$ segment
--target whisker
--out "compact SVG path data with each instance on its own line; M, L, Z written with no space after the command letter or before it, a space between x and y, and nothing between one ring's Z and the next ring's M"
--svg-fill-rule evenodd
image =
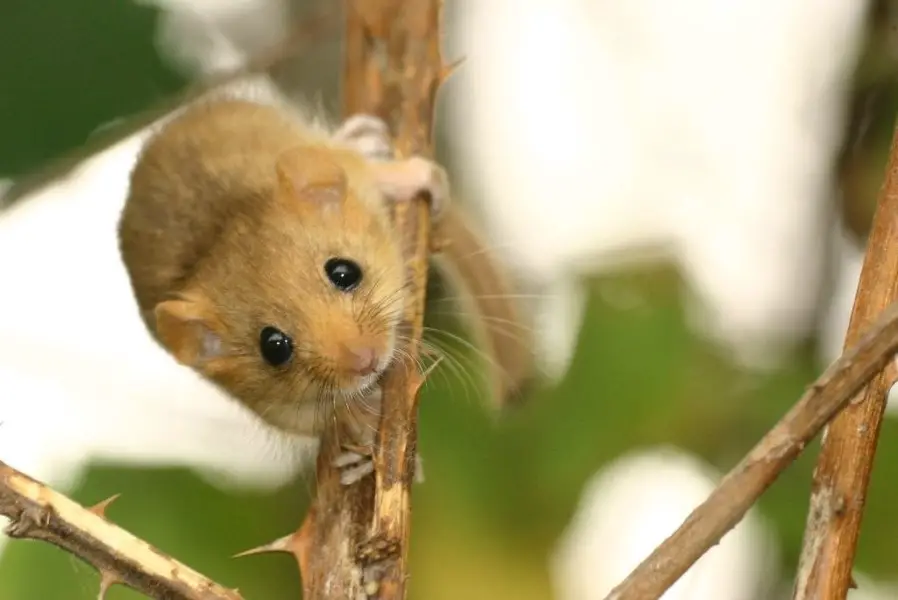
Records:
M489 332L496 334L524 346L530 346L533 342L531 338L537 332L532 326L519 324L513 321L497 317L493 317L486 315L479 315L466 312L455 313L431 312L430 315L449 316L458 316L462 317L464 322L468 319L475 321L479 320ZM462 326L467 326L463 321Z
M439 302L458 301L465 300L469 298L485 300L539 300L552 298L550 294L525 294L521 293L513 294L468 294L464 293L452 294L441 293L439 297L434 297L433 302Z
M512 243L499 245L483 245L468 253L461 255L457 255L454 257L458 260L466 260L479 257L484 255L497 253L496 251L511 249L515 249L516 245Z
M441 347L429 340L420 340L422 350L436 356L440 366L445 368L438 368L432 372L431 377L443 377L447 385L451 389L454 383L460 383L467 402L471 400L471 391L477 387L477 383L470 369L462 362L461 357L449 349ZM429 370L422 366L418 368L423 372Z
M451 340L460 344L464 347L478 356L489 365L500 370L501 366L496 362L489 353L479 348L474 344L460 336L451 332L428 326L424 326L422 331L435 335L441 335Z
M470 402L480 386L478 382L477 372L482 371L471 359L455 349L442 344L437 340L426 340L427 345L435 350L444 358L445 370L443 370L444 376L449 381L449 374L453 375L456 381L460 382L466 401Z

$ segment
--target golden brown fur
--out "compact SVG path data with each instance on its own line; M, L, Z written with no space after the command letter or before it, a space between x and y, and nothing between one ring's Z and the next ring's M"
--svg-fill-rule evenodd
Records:
M217 383L274 426L300 433L316 433L322 417L337 389L343 397L356 395L374 380L346 375L343 365L345 346L361 343L375 347L383 368L395 352L397 323L402 310L405 278L402 256L368 161L352 149L337 145L326 133L309 128L278 108L236 99L225 99L195 105L171 120L148 142L132 172L130 189L119 227L120 247L142 317L152 335L180 361ZM272 368L259 355L259 331L269 324L291 335L296 353L287 365ZM322 265L331 257L351 258L364 269L361 284L351 294L337 290L327 279Z

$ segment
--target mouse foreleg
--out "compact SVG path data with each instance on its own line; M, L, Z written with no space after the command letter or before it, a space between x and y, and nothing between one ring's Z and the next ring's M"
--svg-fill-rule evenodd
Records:
M450 202L450 192L448 178L444 169L434 161L416 155L406 159L396 159L387 124L381 119L372 115L358 114L350 117L343 122L334 134L334 139L351 147L371 160L375 178L383 194L393 202L411 201L420 193L425 192L431 197L431 218L436 221L444 212Z

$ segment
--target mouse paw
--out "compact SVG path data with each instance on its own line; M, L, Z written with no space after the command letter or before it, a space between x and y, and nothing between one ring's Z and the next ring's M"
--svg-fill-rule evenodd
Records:
M394 151L390 136L389 129L385 121L375 116L366 114L356 114L345 120L334 133L334 139L339 142L345 144L370 159L379 160L388 160L393 158Z
M351 450L346 450L336 457L332 463L334 467L340 470L340 483L345 486L351 485L357 482L374 471L374 465L372 455L358 452ZM419 484L425 481L423 466L423 461L420 454L416 454L415 461L414 482Z
M351 485L357 482L374 471L374 467L373 460L371 455L350 450L346 450L337 456L332 463L340 472L340 480L341 484L346 486Z
M383 193L394 202L408 202L422 192L426 192L430 197L431 219L436 222L444 213L450 202L450 187L447 173L444 168L435 162L420 156L414 156L408 159L378 163L374 165L376 179Z

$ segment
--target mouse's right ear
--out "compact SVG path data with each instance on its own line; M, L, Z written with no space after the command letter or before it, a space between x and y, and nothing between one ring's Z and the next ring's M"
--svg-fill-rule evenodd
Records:
M331 158L327 149L314 146L302 146L286 151L280 155L275 165L278 181L277 195L291 207L301 209L305 207L338 204L347 196L347 177L344 169Z
M160 302L154 309L157 336L163 345L181 364L200 369L207 361L220 357L223 351L221 339L212 326L212 316L201 303L186 299L177 299Z

